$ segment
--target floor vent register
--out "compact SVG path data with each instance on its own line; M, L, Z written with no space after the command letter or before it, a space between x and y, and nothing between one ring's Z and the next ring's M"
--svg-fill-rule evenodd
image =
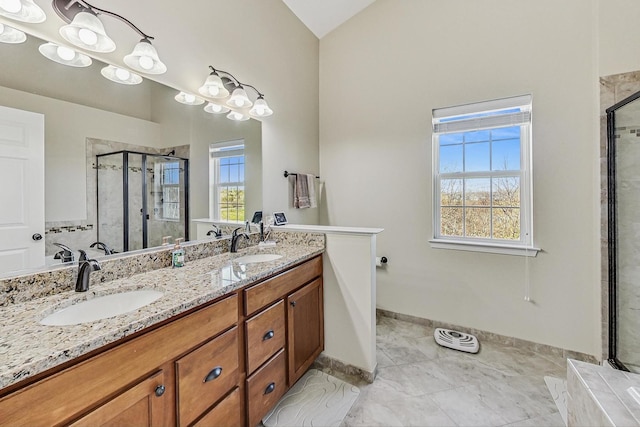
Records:
M440 328L436 328L434 332L435 342L442 346L469 353L477 353L479 350L479 341L475 336L458 331Z

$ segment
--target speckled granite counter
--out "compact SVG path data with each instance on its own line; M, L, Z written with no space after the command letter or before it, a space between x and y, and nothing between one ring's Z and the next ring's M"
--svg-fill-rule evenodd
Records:
M279 244L275 247L259 248L255 246L244 249L235 254L226 253L190 261L182 269L162 268L120 279L98 283L92 283L88 293L78 293L68 291L2 307L3 323L0 327L0 388L6 387L63 363L219 297L322 253L324 246L289 244ZM41 325L39 321L49 314L63 307L97 296L135 289L156 289L164 292L164 297L136 311L115 317L79 325L58 327ZM274 261L243 265L233 262L233 258L256 253L269 253L283 255Z

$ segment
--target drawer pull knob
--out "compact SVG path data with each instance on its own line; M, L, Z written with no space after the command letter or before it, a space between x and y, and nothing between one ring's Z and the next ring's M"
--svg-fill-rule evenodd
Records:
M218 366L210 371L203 381L204 383L208 382L217 378L221 375L222 371L222 367Z
M265 341L273 338L274 336L275 335L273 330L269 330L263 337L263 341Z
M269 394L275 390L276 384L273 382L266 387L264 394Z
M295 307L296 305L296 301L291 301L291 303L290 303L292 307Z
M164 385L158 385L155 389L155 395L159 397L163 395L165 391L166 390Z

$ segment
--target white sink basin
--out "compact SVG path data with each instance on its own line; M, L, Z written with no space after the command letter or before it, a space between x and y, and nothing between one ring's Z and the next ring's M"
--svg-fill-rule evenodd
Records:
M116 316L136 310L155 301L163 296L163 292L152 290L135 290L97 297L80 303L63 308L49 315L39 322L44 325L57 326L77 325Z
M242 264L257 263L264 262L273 261L277 259L282 258L282 255L274 254L255 254L253 255L248 255L242 256L233 260L235 262Z

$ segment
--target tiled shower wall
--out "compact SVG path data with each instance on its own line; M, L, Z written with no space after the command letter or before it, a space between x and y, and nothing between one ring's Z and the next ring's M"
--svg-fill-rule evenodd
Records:
M602 330L602 338L603 360L608 359L609 327L609 296L608 267L608 223L607 200L608 196L607 187L607 128L606 109L621 101L640 90L640 71L600 77L600 159L601 181L601 272ZM631 129L625 129L631 136Z
M73 249L87 249L89 245L97 240L97 219L96 202L97 198L96 167L96 155L126 150L155 154L163 154L174 150L177 157L189 158L190 149L189 145L161 148L157 148L92 138L86 138L87 200L87 219L83 221L46 221L45 226L45 255L52 255L61 249L53 245L54 242L61 243ZM176 231L172 236L179 236Z

